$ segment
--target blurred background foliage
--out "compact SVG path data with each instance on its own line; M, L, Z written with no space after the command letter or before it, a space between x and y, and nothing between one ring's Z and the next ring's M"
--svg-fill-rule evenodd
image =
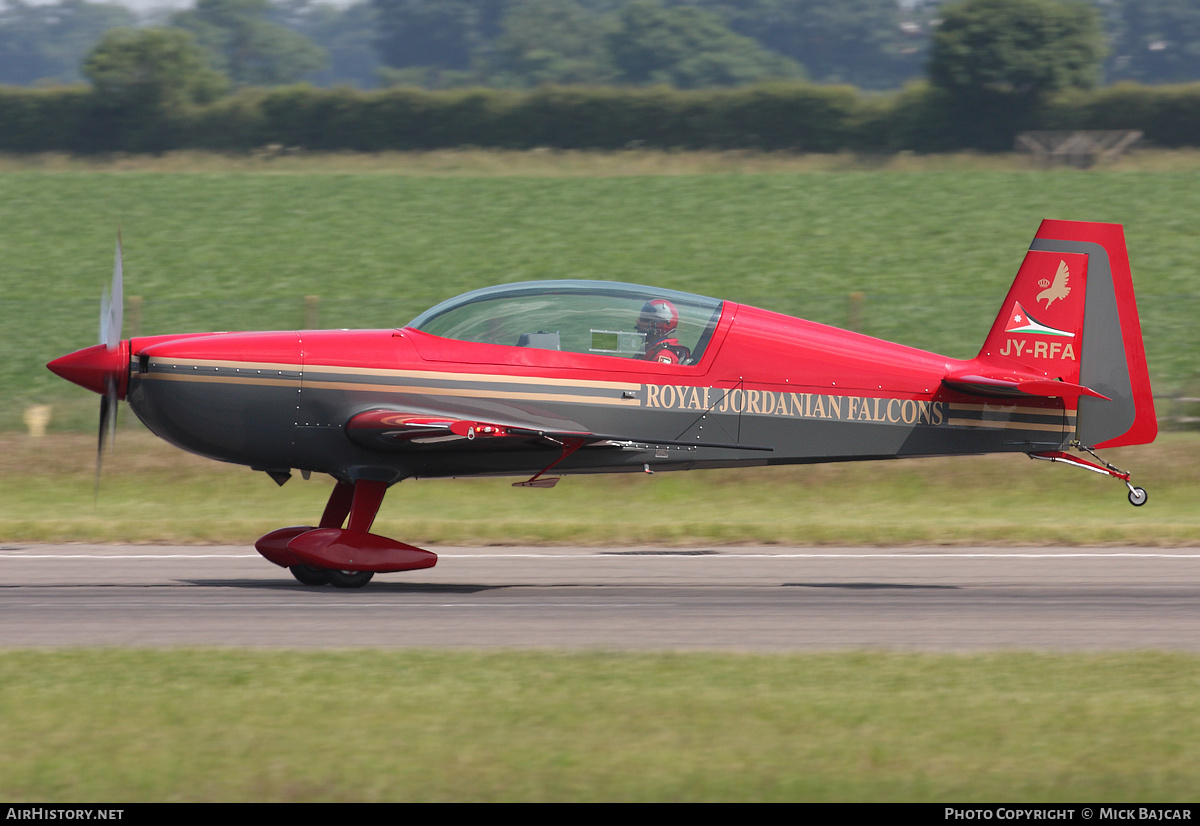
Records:
M1148 142L1168 147L1200 142L1200 85L1158 85L1200 80L1200 0L729 0L383 0L335 5L308 0L199 0L185 8L128 8L79 0L0 0L0 135L0 151L158 152L181 147L242 151L267 144L353 151L406 150L465 145L610 149L629 146L785 149L796 151L1009 151L1019 130L1142 130Z
M479 86L529 88L544 84L623 84L666 83L688 89L802 77L818 83L850 84L868 90L896 89L927 74L931 52L953 31L984 27L1026 56L1050 23L1055 48L1040 55L1040 72L1049 53L1061 64L1084 57L1081 73L1101 82L1176 83L1200 80L1200 3L1195 0L796 0L355 0L335 3L306 0L198 0L185 7L147 0L116 2L2 0L0 4L0 83L16 85L71 84L85 80L82 68L90 51L114 28L174 27L192 34L214 68L228 75L233 87L297 82L368 89L397 84L436 88ZM1081 26L1092 43L1081 51L1074 42ZM974 42L976 57L998 54Z

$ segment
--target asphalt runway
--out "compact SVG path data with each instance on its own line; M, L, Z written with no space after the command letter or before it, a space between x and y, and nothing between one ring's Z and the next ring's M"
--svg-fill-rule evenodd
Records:
M1072 650L1155 649L1200 650L1200 548L1020 548L789 549L785 548L430 548L441 555L437 568L378 576L362 590L305 587L246 547L206 547L14 544L0 545L0 644L6 647L214 645L280 647L590 647L610 649L819 650L857 648L944 651L1003 649Z

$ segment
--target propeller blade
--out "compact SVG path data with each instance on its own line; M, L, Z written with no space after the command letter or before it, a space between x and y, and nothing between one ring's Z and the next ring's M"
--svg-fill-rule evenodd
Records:
M100 325L100 342L110 351L115 350L120 346L123 317L123 266L121 236L118 230L112 282L111 287L102 295ZM105 391L101 397L94 491L94 495L98 497L98 492L104 453L107 445L111 446L115 440L118 405L116 377L110 376L105 380Z
M102 293L101 299L99 323L99 344L106 344L111 311L111 292L108 287Z
M102 296L100 328L100 342L106 345L111 350L117 347L121 339L123 316L123 263L121 237L118 233L111 288Z
M99 427L94 486L94 495L98 497L98 492L104 453L107 445L111 446L115 439L115 432L117 413L118 408L115 383L109 381L105 393L101 396L100 405Z

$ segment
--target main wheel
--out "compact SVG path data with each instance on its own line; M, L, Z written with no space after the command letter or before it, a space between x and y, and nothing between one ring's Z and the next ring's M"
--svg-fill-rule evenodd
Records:
M314 586L322 586L330 583L330 571L303 564L290 566L289 570L297 581L305 585Z
M1145 490L1139 487L1135 487L1130 490L1128 497L1131 504L1139 507L1145 504L1148 498Z
M372 578L374 572L368 571L344 571L331 569L324 572L327 574L329 582L336 587L350 589L364 587Z

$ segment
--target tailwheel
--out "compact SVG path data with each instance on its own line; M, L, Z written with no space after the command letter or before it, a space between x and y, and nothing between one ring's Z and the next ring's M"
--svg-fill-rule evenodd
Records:
M373 578L374 572L370 571L346 571L330 569L324 571L328 578L328 582L338 588L351 589L364 587Z
M289 566L289 570L297 581L304 585L315 586L322 586L330 583L329 570L301 564Z
M1128 498L1131 504L1140 507L1146 503L1148 496L1144 488L1131 486Z

